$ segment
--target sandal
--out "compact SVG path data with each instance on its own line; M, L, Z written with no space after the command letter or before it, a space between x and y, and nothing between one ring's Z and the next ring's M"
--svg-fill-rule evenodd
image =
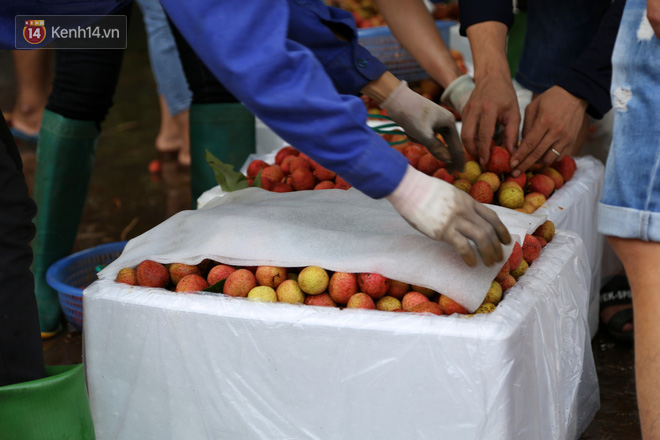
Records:
M623 305L632 305L632 296L630 287L626 275L617 275L602 287L600 291L600 311L612 306ZM627 344L631 344L634 339L634 331L623 331L624 324L633 323L633 309L631 307L620 310L613 314L607 322L601 321L609 333L616 341Z

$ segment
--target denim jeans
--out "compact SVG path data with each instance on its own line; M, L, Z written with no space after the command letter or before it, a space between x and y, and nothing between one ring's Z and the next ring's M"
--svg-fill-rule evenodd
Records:
M526 88L536 93L541 93L554 85L556 80L565 73L569 67L587 46L595 34L599 22L604 12L609 5L610 0L528 0L527 5L527 25L523 50L520 58L516 80Z
M660 42L654 34L646 16L646 0L627 0L613 55L613 73L611 89L614 112L613 140L606 164L603 192L599 208L598 228L601 233L612 236L660 242L660 121L658 117L660 109Z
M151 67L156 81L158 94L163 96L167 105L169 112L174 116L188 109L191 103L192 95L184 74L176 44L165 13L159 0L136 0L141 10L144 20L147 37Z

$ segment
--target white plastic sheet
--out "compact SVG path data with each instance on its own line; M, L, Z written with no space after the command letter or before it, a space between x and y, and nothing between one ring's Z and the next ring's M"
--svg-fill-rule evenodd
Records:
M245 299L172 292L117 284L108 275L84 290L84 344L88 386L97 439L183 440L224 439L386 440L390 439L523 440L576 439L596 414L599 398L586 318L590 271L584 246L576 234L561 230L492 314L460 318L349 309L343 310L299 305L254 303Z
M487 267L480 262L476 268L469 268L454 249L445 243L427 237L410 226L386 200L374 200L353 189L275 193L256 188L249 188L212 199L203 209L180 212L144 234L129 241L120 257L99 273L99 278L114 278L122 267L134 267L147 258L166 264L177 262L197 264L207 257L226 264L247 266L268 265L295 267L314 265L335 271L350 272L375 272L390 278L430 288L446 294L473 312L481 304L501 265ZM525 215L512 210L492 206L518 243L545 221L545 217ZM511 254L512 244L504 247L505 259Z

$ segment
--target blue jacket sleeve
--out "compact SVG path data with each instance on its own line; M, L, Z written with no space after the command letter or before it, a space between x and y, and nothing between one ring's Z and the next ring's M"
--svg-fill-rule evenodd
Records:
M620 23L625 5L625 0L614 0L605 13L591 43L569 69L570 70L555 83L575 96L588 101L587 113L594 118L600 119L611 109L612 105L610 94L610 89L612 73L612 66L611 59Z
M487 21L498 21L503 23L510 29L514 21L513 4L511 0L459 0L460 20L460 26L459 31L461 36L466 36L466 29L472 25Z
M384 197L392 192L401 180L407 165L405 157L391 147L366 125L366 109L358 97L339 94L323 66L308 48L288 38L290 8L285 0L255 1L181 0L163 0L162 4L176 26L199 56L227 89L253 113L285 140L311 157L322 165L338 173L359 190L374 198ZM310 0L296 0L304 4Z

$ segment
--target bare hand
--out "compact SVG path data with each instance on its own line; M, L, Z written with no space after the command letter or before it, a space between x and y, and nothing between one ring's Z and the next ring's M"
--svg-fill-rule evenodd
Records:
M573 144L577 138L585 116L585 111L588 105L586 101L576 97L560 87L553 86L530 103L525 110L525 118L523 126L523 138L520 145L510 159L514 177L525 171L533 164L540 161L546 164L551 164L564 154L563 152Z
M468 152L479 157L482 168L488 161L493 136L497 124L502 124L504 132L504 145L511 153L517 144L520 115L517 97L510 78L499 75L487 75L476 82L475 88L465 106L462 115L463 124L461 136L465 147Z

